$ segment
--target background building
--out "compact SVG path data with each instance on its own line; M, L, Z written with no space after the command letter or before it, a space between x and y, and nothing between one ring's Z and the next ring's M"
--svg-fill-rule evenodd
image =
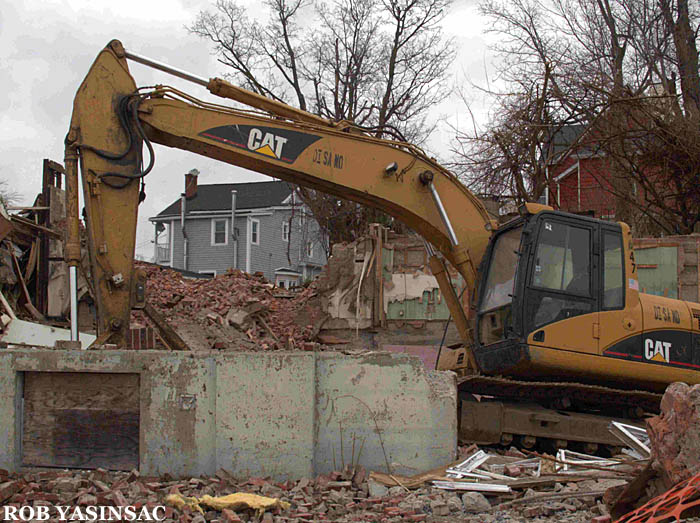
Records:
M185 176L185 193L156 216L149 219L155 226L155 263L189 271L218 275L233 267L249 273L262 272L268 280L284 287L292 286L317 275L326 262L327 242L321 235L319 226L295 194L291 185L282 181L204 185L197 185L197 171L193 170Z

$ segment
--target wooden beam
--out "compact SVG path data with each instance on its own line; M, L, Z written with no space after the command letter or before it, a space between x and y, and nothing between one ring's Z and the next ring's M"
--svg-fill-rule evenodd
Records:
M33 274L36 267L38 247L38 240L35 240L32 244L30 251L29 258L27 265L25 269L25 273L24 277L25 281L29 281L29 280Z
M5 210L12 211L45 211L50 209L49 207L41 206L13 206L11 207L7 207L7 209Z
M167 322L163 315L158 312L150 303L145 303L144 312L151 320L158 331L158 333L161 338L171 350L189 351L190 348L171 326Z
M11 221L12 221L36 230L39 231L44 232L58 239L64 239L62 234L51 229L37 224L29 220L16 215L10 215Z
M0 290L0 302L5 308L8 314L12 319L16 319L17 318L14 312L2 293Z
M13 261L16 274L20 283L21 289L24 296L25 302L24 306L36 320L42 321L46 319L34 306L31 299L18 261L13 251L11 250L9 251Z

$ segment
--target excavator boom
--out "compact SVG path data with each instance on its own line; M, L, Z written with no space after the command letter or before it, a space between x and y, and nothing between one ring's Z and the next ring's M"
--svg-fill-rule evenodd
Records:
M206 86L214 93L266 111L262 113L203 102L175 89L163 86L139 91L127 68L127 54L118 41L112 41L98 56L76 95L70 131L66 140L66 162L69 181L69 218L73 220L67 244L68 263L75 266L79 255L77 229L77 163L80 158L90 245L91 272L95 283L100 341L122 342L131 307L142 299L141 284L134 274L133 261L139 182L153 165L151 142L186 150L380 209L417 231L459 271L471 292L475 285L477 267L487 245L493 225L483 204L454 176L419 149L409 144L372 137L346 122L335 123L244 90L219 79L211 79ZM471 341L466 317L439 259L433 256L431 265L465 343ZM151 158L142 158L142 142L150 150Z

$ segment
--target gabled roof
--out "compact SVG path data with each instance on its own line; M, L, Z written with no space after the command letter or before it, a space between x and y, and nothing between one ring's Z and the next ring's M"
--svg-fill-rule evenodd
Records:
M552 157L554 157L560 153L566 151L572 144L578 140L586 129L587 126L580 124L575 125L565 125L560 128L554 133L550 142L550 146L552 151Z
M236 204L237 209L250 209L265 208L282 205L291 193L290 185L282 181L272 181L268 182L260 182L225 184L199 185L195 196L186 200L186 212L226 211L231 209L231 191L237 191ZM179 198L157 215L156 217L179 215L181 201Z
M600 145L596 138L596 132L595 128L588 125L579 124L561 126L553 134L548 144L549 150L549 163L555 164L572 154L579 157L584 157L600 154Z

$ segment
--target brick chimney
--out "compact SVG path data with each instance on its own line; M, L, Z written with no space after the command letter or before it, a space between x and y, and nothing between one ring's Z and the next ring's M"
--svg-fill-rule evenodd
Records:
M196 168L191 170L185 174L185 198L190 199L197 195L197 178L200 173Z

